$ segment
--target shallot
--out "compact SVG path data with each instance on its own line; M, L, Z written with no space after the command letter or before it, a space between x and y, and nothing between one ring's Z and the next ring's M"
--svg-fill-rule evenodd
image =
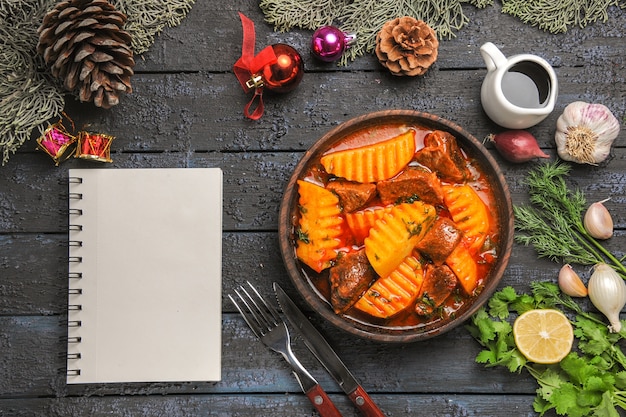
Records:
M596 308L606 316L610 323L608 327L610 332L616 333L621 330L621 323L619 315L626 302L626 283L612 267L604 263L599 263L594 266L594 271L588 282L588 294L591 301Z
M538 145L536 138L530 132L523 130L509 130L500 133L489 135L488 139L493 142L496 148L503 158L510 162L517 163L527 162L536 158L550 158L550 156L543 152Z

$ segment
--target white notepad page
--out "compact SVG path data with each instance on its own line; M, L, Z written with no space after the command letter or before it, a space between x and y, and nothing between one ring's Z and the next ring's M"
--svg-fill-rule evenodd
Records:
M68 383L199 381L218 381L221 376L222 171L217 168L127 169L99 169L70 169L70 178L70 261L82 258L82 262L70 262L70 286L68 323Z

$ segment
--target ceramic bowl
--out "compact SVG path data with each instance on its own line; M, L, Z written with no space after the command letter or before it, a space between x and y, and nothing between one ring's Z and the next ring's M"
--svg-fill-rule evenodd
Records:
M279 219L279 239L281 252L287 272L295 287L310 308L333 325L353 335L382 342L410 342L428 339L450 330L463 323L483 305L494 292L504 273L509 260L512 246L514 229L512 204L508 186L498 164L481 142L458 125L435 115L409 110L392 110L367 114L345 122L322 136L304 155L296 166L286 187L280 208ZM460 147L480 168L493 190L495 205L494 210L499 220L499 227L496 251L497 257L486 277L481 292L470 299L450 318L418 326L398 326L390 327L380 323L373 323L347 315L339 315L334 312L326 295L314 284L324 278L299 261L296 255L296 231L299 217L297 181L303 177L325 152L340 142L362 131L381 129L397 125L409 125L418 126L431 130L443 130L455 136Z

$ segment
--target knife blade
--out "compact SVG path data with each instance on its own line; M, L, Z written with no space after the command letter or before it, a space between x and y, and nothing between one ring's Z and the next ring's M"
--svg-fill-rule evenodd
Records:
M299 332L302 336L305 344L332 376L354 404L364 416L371 417L385 417L382 412L369 396L324 338L286 293L283 290L278 283L273 283L274 290L283 312L289 321Z

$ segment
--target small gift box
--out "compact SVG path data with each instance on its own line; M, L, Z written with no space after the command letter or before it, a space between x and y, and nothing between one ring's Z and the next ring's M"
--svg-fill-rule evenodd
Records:
M57 166L64 159L65 159L71 155L70 148L77 141L76 137L68 133L61 123L55 123L47 128L42 135L37 140L38 147L49 155L54 161Z
M75 157L94 161L105 162L112 162L110 155L111 144L115 137L99 133L93 133L82 131L78 135L78 144L76 150Z

